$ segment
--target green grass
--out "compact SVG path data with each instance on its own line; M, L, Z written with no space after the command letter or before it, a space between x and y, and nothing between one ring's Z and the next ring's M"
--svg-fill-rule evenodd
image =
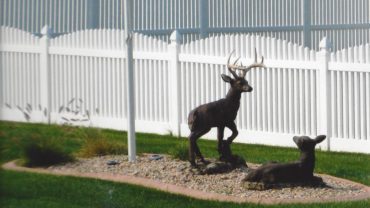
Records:
M174 195L141 187L97 180L24 173L1 170L0 175L0 207L264 207L259 205L225 203L197 200L181 196ZM0 163L19 158L21 154L22 146L32 135L40 135L45 139L54 140L62 145L66 151L74 154L78 152L85 140L80 132L89 130L65 126L63 127L51 125L13 123L9 122L0 122ZM370 155L343 153L324 152L318 151L317 156L316 172L324 173L353 180L370 186ZM233 144L233 152L244 156L248 162L261 163L271 160L284 161L296 160L299 154L295 148L285 148L257 145ZM139 153L149 152L156 153L168 153L172 147L178 145L179 140L169 136L163 136L151 134L137 134L137 149ZM325 204L268 206L272 207L370 207L370 200L344 203ZM200 140L198 145L206 157L217 157L216 145L215 141ZM102 130L104 137L110 141L125 144L127 136L125 132Z
M296 205L260 206L252 204L238 204L199 200L140 187L131 185L110 182L98 180L36 174L30 173L22 173L10 171L2 171L0 182L0 207L28 207L26 208L53 207L77 207L107 207L111 208L122 207L126 208L133 207L161 208L166 207L186 208L189 207L211 207L218 208L233 207L237 208L246 207L252 208L253 207L310 207L368 207L370 201L342 203L339 204L333 203L322 205L318 204L310 205Z

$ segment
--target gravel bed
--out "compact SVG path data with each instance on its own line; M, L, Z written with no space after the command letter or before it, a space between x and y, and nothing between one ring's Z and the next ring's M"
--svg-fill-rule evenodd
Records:
M200 175L195 173L191 168L188 162L173 159L169 156L163 155L163 158L158 160L151 160L149 155L138 156L136 163L130 163L125 155L113 155L111 156L96 157L87 159L78 159L77 161L63 165L52 166L47 169L54 171L90 173L104 173L128 175L147 178L159 181L202 191L234 196L244 198L244 197L280 199L309 199L316 198L317 200L331 198L339 198L347 196L355 196L365 192L359 185L344 181L334 179L330 177L321 176L328 187L291 187L265 190L261 191L244 189L241 185L242 180L248 172L248 169L236 169L228 173L211 175ZM108 160L120 163L116 165L107 165ZM252 168L256 168L258 166L247 164Z

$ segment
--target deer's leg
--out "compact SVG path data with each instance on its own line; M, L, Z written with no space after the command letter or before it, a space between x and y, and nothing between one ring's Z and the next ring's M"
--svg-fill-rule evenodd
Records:
M217 132L218 146L218 150L219 154L222 154L222 147L223 147L222 143L224 135L224 128L225 128L223 125L222 127L218 127Z
M195 132L191 132L189 136L189 160L192 166L196 166L195 159L196 140L198 139Z
M207 163L207 162L202 155L198 146L196 142L195 144L195 150L196 156L200 158L203 163ZM199 132L198 131L197 138L199 138L205 134L210 131L210 127L209 129L205 129Z
M198 138L199 138L205 134L210 131L210 128L206 129L192 132L191 133L189 136L189 159L192 166L196 166L195 160L195 156L199 157L200 158L202 162L206 163L206 162L200 151L200 150L196 142Z
M232 131L232 135L227 139L227 144L228 142L229 146L236 137L238 135L238 131L235 123L233 122L231 123L230 123L226 126Z
M232 135L225 141L221 141L222 149L221 153L220 160L227 161L231 161L232 155L230 145L235 138L238 134L238 132L236 126L234 122L231 123L225 126L227 127L232 131Z

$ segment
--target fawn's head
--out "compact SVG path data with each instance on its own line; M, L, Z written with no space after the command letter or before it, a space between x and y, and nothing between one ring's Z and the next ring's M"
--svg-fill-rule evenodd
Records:
M261 67L265 68L265 66L263 63L263 56L261 62L257 63L257 54L255 49L255 62L249 66L237 65L239 58L232 64L230 64L230 60L231 56L234 52L234 51L230 53L227 63L227 67L229 71L233 76L235 78L231 78L230 76L223 74L221 76L224 81L230 83L232 89L233 89L240 92L250 92L254 89L248 84L248 82L245 78L246 73L252 69L252 68ZM239 70L239 76L236 72L236 70Z
M326 136L324 135L320 135L315 138L316 139L311 139L310 137L306 136L295 136L294 135L293 140L296 144L302 153L309 153L314 152L314 151L316 144L321 143L324 139L325 141Z

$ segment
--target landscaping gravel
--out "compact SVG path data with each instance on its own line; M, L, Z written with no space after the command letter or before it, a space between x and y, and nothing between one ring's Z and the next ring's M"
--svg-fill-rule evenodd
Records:
M124 155L113 155L111 156L105 156L86 159L78 159L77 161L63 165L52 166L47 169L54 171L90 173L104 173L128 175L147 178L167 183L207 192L211 192L239 197L251 197L261 199L265 198L276 199L302 199L302 200L314 198L319 199L336 198L360 195L365 192L361 186L348 182L325 176L320 176L327 185L326 187L290 187L265 190L261 191L253 190L247 190L241 186L242 180L248 172L248 168L236 169L227 173L211 175L200 175L190 167L189 162L177 160L165 155L161 157L150 155L137 156L137 162L133 163L128 162L128 157ZM258 165L248 164L250 168L256 168Z

